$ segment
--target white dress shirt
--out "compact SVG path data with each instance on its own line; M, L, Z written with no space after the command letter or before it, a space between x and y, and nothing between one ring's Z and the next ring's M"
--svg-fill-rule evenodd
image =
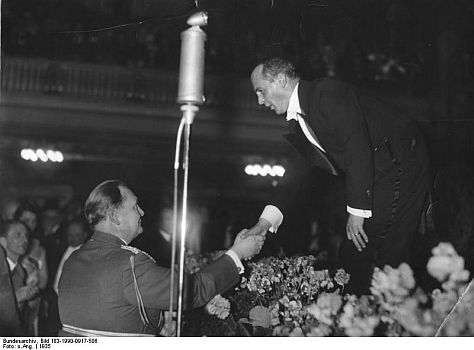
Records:
M14 262L9 258L7 256L7 261L10 268L10 272L14 272L13 271L17 265L18 264Z
M322 146L313 135L303 118L300 117L300 114L304 114L300 106L298 94L298 90L299 82L295 87L290 97L286 119L287 121L294 120L298 121L306 138L314 145L319 148L322 152L327 153ZM283 220L283 215L279 209L272 205L267 205L264 209L260 217L270 222L271 223L270 232L276 233ZM358 209L347 206L347 212L353 215L366 218L370 218L372 215L372 211L368 210Z
M239 274L242 274L244 271L244 267L241 261L235 252L231 250L229 250L224 253L227 255L233 260L239 272Z

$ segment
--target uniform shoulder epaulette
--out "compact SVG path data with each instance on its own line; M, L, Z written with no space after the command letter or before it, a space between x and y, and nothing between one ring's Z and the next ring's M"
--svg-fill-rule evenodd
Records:
M121 248L125 250L127 250L131 252L135 255L139 254L140 253L144 254L146 256L150 259L155 263L156 263L155 259L152 257L147 253L135 247L130 246L126 245L121 245Z

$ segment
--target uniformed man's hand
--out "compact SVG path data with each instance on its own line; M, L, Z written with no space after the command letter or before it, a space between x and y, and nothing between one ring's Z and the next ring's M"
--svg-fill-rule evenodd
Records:
M368 241L368 237L365 232L363 228L364 218L350 214L349 215L346 227L347 238L353 242L356 248L360 251L365 248Z
M259 253L263 245L265 239L265 235L251 235L245 234L249 231L247 229L243 229L243 230L239 232L234 241L233 245L230 249L234 251L238 256L241 260L244 259L248 259Z
M260 218L256 225L255 225L251 228L247 230L246 231L243 235L245 237L252 235L260 235L265 236L271 226L271 224L268 220L261 218Z

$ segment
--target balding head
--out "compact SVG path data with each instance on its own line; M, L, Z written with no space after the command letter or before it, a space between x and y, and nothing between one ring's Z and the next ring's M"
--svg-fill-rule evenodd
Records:
M251 77L251 82L258 99L259 105L264 105L272 110L277 114L285 114L288 108L290 98L299 80L293 65L289 62L279 58L272 58L256 66L252 72Z
M119 187L128 187L121 180L108 180L99 184L92 190L87 199L84 208L85 217L91 228L94 229L97 224L105 219L109 211L120 207L123 201L123 198Z

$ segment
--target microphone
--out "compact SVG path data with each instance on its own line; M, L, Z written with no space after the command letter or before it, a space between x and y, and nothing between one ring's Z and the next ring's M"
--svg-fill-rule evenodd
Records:
M203 91L204 79L204 66L205 52L204 45L207 37L206 33L198 26L206 26L208 17L206 12L198 12L190 17L187 22L191 27L181 33L181 50L180 59L179 82L177 101L180 104L189 104L200 105L204 103L205 99Z

